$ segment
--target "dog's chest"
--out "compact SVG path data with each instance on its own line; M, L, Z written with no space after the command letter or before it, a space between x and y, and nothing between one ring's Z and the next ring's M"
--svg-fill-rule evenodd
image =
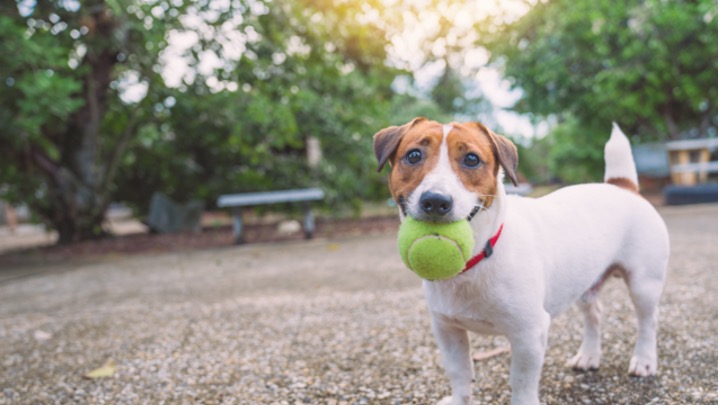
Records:
M435 316L441 316L444 320L464 329L481 334L501 334L502 327L498 328L500 321L497 317L497 308L494 308L494 301L484 294L472 291L462 286L458 288L443 288L432 282L428 282L424 288L427 305L431 313Z
M469 331L480 334L493 335L502 334L502 332L497 329L496 324L489 320L481 320L469 318L461 317L455 317L450 319L451 321L461 327Z

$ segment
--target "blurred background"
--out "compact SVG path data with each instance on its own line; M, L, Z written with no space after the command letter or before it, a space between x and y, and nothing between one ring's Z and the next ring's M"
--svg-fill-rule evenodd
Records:
M163 233L184 229L197 244L232 243L231 211L217 208L220 195L319 187L323 197L312 204L321 234L397 226L377 218L394 218L384 174L376 174L371 136L378 130L422 115L443 122L476 120L513 139L519 147L523 193L540 194L563 184L602 180L602 147L615 120L632 139L645 191L659 193L667 184L695 188L713 184L717 200L717 1L612 0L488 1L388 0L235 0L45 1L19 0L0 4L0 196L6 248L38 243L68 245L109 235ZM246 241L267 240L298 233L303 204L253 204L241 209Z

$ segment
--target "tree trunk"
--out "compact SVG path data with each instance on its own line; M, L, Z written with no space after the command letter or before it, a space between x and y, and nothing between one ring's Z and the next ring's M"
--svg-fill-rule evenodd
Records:
M48 203L40 212L45 213L45 219L59 234L59 243L64 244L103 236L105 232L102 227L105 212L109 204L110 188L112 181L107 175L114 175L115 170L108 170L102 156L101 129L102 121L107 109L107 99L113 68L117 61L117 42L113 36L117 27L116 22L102 1L90 8L90 13L86 17L86 24L89 28L86 54L82 60L80 69L86 69L81 96L86 102L70 117L70 121L61 138L60 148L61 152L60 161L56 162L36 150L34 158L36 164L41 167L47 178Z
M675 120L672 114L672 107L668 104L666 104L663 109L663 117L665 121L667 129L668 129L671 140L676 140L680 138L680 132L677 125Z
M57 222L53 225L56 229L58 233L58 239L57 243L61 245L68 244L90 239L96 239L106 234L105 233L102 226L103 217L89 217L84 218L76 216L72 218L65 218L65 221L58 223Z
M100 237L104 234L102 223L109 201L107 197L108 193L103 193L96 189L89 188L72 171L49 158L40 148L32 148L30 159L35 167L41 170L45 178L45 194L42 199L32 200L31 205L34 212L38 213L51 228L57 230L59 234L58 243L63 244Z
M107 0L86 0L72 13L53 2L33 2L32 17L38 20L60 18L71 28L82 28L82 39L77 39L85 50L78 67L68 71L62 57L51 57L45 65L37 50L30 52L16 64L3 65L3 74L10 71L10 78L21 77L42 68L81 84L72 101L80 100L82 105L67 116L63 111L61 124L56 120L49 120L27 132L24 125L10 125L4 136L0 136L1 169L5 168L5 159L13 165L7 176L3 172L0 180L10 179L13 193L7 193L11 198L25 202L46 226L59 232L59 244L71 243L104 235L103 225L104 215L110 203L113 181L125 150L136 126L137 112L126 121L127 126L118 138L117 128L107 128L111 133L103 133L111 95L110 90L119 53L130 54L129 37L133 22L124 23L123 15L115 15L106 4ZM5 8L16 25L9 30L19 40L30 16L21 16L17 5L13 3ZM23 110L18 103L11 103L3 116L11 116L16 110L23 119ZM8 84L7 88L22 98L26 95L16 86Z
M50 192L58 198L52 206L52 225L58 232L59 237L58 243L63 244L76 242L89 239L94 239L104 236L106 233L102 226L109 200L98 190L89 188L75 180L70 183L70 187L53 184Z

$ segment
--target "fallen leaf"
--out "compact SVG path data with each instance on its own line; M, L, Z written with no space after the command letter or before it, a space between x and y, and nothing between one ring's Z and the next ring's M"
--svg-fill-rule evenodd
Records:
M473 361L480 361L485 360L510 351L510 346L505 346L490 350L477 353L473 355Z
M113 376L116 368L115 362L110 358L104 365L89 372L82 377L93 379L109 377Z
M35 330L33 334L34 339L38 341L46 341L52 338L52 334L44 331L42 330Z

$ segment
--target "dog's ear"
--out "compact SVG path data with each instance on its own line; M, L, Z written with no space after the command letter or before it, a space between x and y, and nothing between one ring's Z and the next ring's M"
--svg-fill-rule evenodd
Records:
M503 136L496 134L480 123L475 123L479 128L481 133L482 133L488 137L493 147L496 158L513 184L517 186L519 182L518 181L516 172L518 163L518 155L517 148L510 140Z
M384 129L378 132L374 135L374 150L378 164L377 173L382 170L386 163L395 152L402 138L408 130L418 123L426 120L426 118L418 117L408 123L401 126L392 126Z

